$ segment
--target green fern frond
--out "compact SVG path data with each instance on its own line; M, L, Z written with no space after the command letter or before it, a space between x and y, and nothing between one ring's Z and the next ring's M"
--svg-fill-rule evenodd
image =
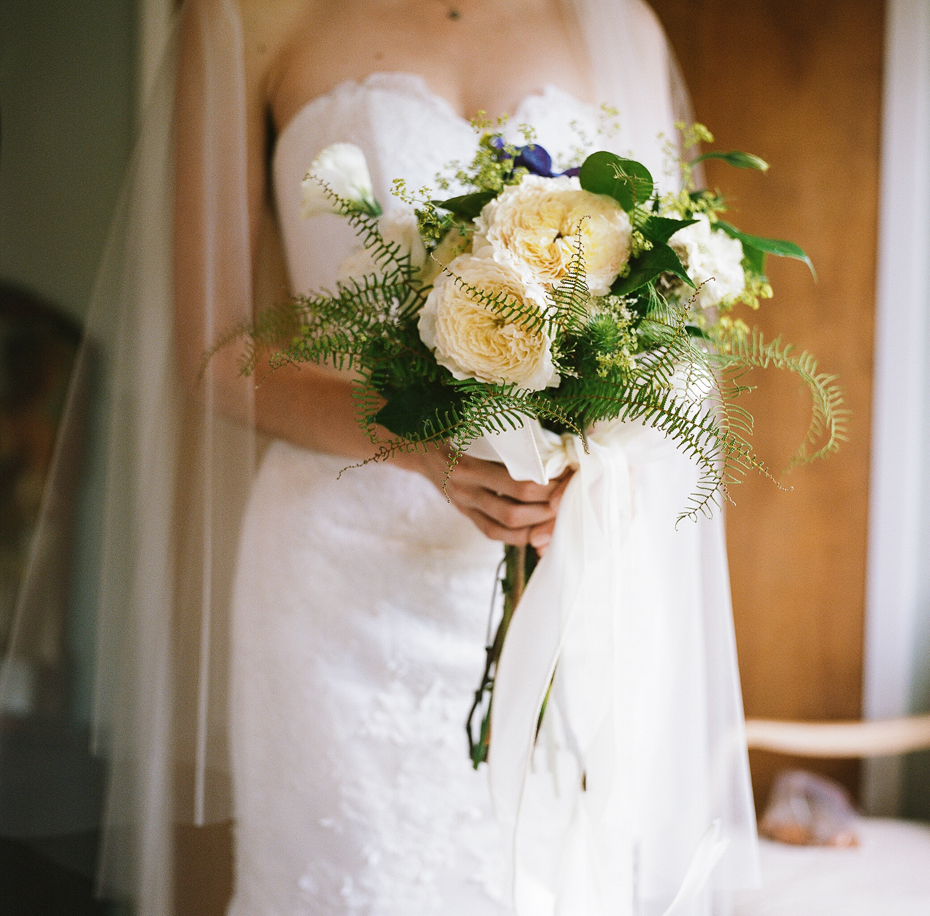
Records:
M538 398L536 392L523 390L513 386L500 386L469 382L463 389L470 395L459 414L459 423L448 438L451 449L449 474L471 444L485 434L502 433L519 428L528 419L559 425L583 438L583 431L575 423L573 418L561 406Z
M252 324L238 324L225 333L204 356L201 369L202 376L210 359L219 351L237 342L242 342L242 349L238 357L239 371L246 377L252 376L265 355L274 352L274 348L293 337L299 331L300 321L300 310L296 303L289 300L264 310Z
M452 407L434 411L432 415L425 418L418 431L385 437L383 430L377 423L377 415L386 402L381 394L370 385L362 381L354 387L356 417L372 442L380 448L386 447L390 454L410 450L407 446L424 446L431 443L437 444L450 438L461 423L459 413Z
M553 323L561 334L581 334L590 319L589 305L590 293L586 280L586 272L580 224L576 232L572 256L567 267L565 278L550 292L550 298L554 307L551 311Z
M682 514L692 518L715 498L713 494L726 491L726 472L728 461L738 465L745 461L746 452L738 438L726 432L715 413L694 403L678 401L673 392L650 390L635 386L619 390L612 386L605 386L600 392L588 390L568 403L568 411L576 416L591 414L623 422L640 422L655 429L675 441L680 450L695 462L699 471L699 496Z
M754 329L750 335L732 333L720 339L720 352L714 357L721 369L739 371L748 367L764 369L772 367L793 373L805 384L812 398L811 420L805 437L789 464L788 470L826 457L836 452L847 437L849 411L845 406L843 392L837 384L837 377L818 371L816 359L807 350L797 354L793 345L783 343L780 337L767 343L760 330Z
M356 209L351 209L345 215L365 248L372 256L387 281L391 283L412 281L416 272L411 260L409 252L405 251L399 243L386 241L379 231L378 217L362 212Z
M504 321L521 327L532 333L537 333L543 329L552 334L553 317L545 313L534 303L522 301L511 295L504 293L491 293L474 286L446 268L447 272L456 286L468 293L470 297L496 314Z

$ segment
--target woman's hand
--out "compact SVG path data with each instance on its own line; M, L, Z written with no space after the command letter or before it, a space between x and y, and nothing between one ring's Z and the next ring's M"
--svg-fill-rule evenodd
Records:
M418 456L423 460L418 470L438 487L462 513L468 517L487 537L513 545L532 545L541 555L550 542L560 501L573 472L569 471L545 485L527 481L514 481L503 464L463 455L459 458L452 473L448 474L448 456L443 450L432 450Z

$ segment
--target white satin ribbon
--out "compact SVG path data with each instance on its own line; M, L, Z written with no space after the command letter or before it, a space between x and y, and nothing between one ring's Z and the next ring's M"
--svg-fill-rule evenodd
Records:
M587 451L577 437L557 435L529 422L521 429L482 438L468 451L475 456L503 462L513 478L545 483L571 466L577 469L563 496L552 540L530 579L510 625L496 673L492 705L489 780L497 815L512 850L513 899L517 916L629 916L635 911L637 839L632 737L636 684L632 672L632 617L637 607L636 587L624 546L635 510L628 456L642 446L650 430L633 423L606 424L588 435ZM545 719L555 719L562 752L574 758L568 779L563 776L557 789L565 819L553 829L555 853L542 869L527 851L541 822L527 813L530 777L556 779L555 774L532 773L539 712L552 682ZM711 826L699 844L666 916L674 916L698 893L724 850L718 827Z

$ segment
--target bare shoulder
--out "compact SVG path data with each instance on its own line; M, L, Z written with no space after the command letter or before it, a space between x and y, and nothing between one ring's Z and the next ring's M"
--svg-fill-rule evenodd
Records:
M319 0L234 0L239 9L242 26L242 37L247 79L249 83L259 82L265 83L289 38L299 26L301 19L307 15L308 9L319 5Z
M636 0L628 5L634 20L634 27L638 26L645 33L654 40L665 40L665 31L664 26L659 16L650 4L643 0Z
M297 26L299 20L321 4L321 0L234 0L239 9L243 30L243 40L246 45L254 48L263 45L268 49L280 47Z

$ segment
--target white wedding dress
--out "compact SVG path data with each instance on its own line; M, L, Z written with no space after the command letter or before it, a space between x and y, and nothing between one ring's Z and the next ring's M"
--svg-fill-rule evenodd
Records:
M348 461L275 442L266 453L246 514L235 591L233 627L232 732L237 861L232 916L485 916L510 912L506 884L508 854L490 808L486 769L471 769L464 724L483 666L488 615L502 545L487 540L425 478L378 463L341 472ZM642 667L648 675L639 714L661 718L637 733L654 736L655 746L638 748L638 775L656 796L639 807L654 814L642 852L645 871L666 847L691 850L714 811L712 784L727 783L726 796L746 808L749 793L744 751L735 754L736 765L715 765L716 722L739 717L739 697L720 520L686 528L691 559L673 590L658 582L668 600L651 600ZM473 129L415 75L377 73L361 83L346 83L306 106L278 137L273 163L275 198L294 290L333 287L336 268L358 242L341 217L300 218L300 181L319 149L338 141L353 142L365 150L377 197L386 207L399 205L389 192L392 179L403 178L414 189L427 185L453 160L468 162L476 143ZM556 160L567 157L580 141L576 125L589 140L597 140L598 112L552 87L523 101L510 124L529 123ZM687 496L672 446L660 443L638 507L648 513L650 494L663 490L663 470L679 476L670 491ZM675 823L681 798L702 814L700 824ZM711 897L705 894L683 913L710 913ZM675 538L674 514L652 528ZM640 570L643 579L666 576L660 564ZM616 912L662 912L620 904ZM678 604L679 593L698 596Z

